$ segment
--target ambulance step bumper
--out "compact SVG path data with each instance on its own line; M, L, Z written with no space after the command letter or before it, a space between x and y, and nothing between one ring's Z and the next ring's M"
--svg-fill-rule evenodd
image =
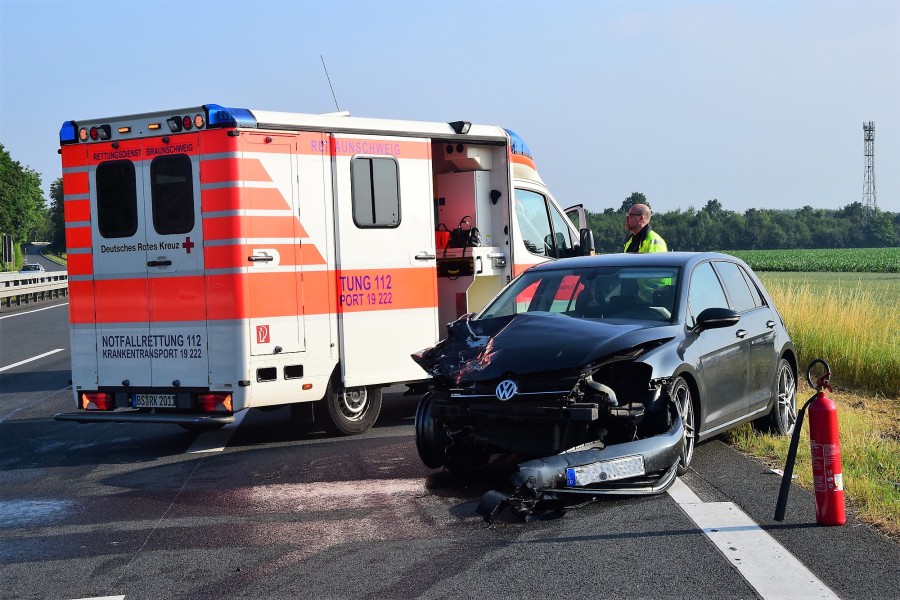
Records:
M232 414L226 415L168 414L160 413L150 413L126 410L127 411L83 411L68 413L58 413L53 418L58 421L73 421L81 423L100 422L164 423L169 424L191 425L199 428L204 426L215 427L223 426L234 422L236 417Z

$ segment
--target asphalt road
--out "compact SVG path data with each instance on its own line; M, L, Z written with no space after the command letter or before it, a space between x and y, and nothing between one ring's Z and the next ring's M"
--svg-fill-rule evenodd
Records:
M169 425L79 424L52 420L53 413L72 410L65 303L51 302L0 312L0 598L81 598L103 596L134 598L585 598L820 598L823 586L799 576L782 581L793 556L840 598L896 598L900 589L900 546L852 518L845 527L816 527L812 495L794 486L784 523L772 521L780 477L717 440L697 447L692 471L682 478L698 500L686 505L671 494L599 500L556 519L522 523L506 515L489 527L474 512L480 496L489 489L507 490L506 473L500 466L467 483L423 467L416 454L412 424L416 399L389 393L378 425L362 437L334 438L293 425L286 410L250 411L237 428L196 434ZM703 529L695 515L714 517L722 509L747 515L756 524ZM767 579L778 582L775 591L747 575L746 563L769 559ZM743 537L759 531L781 545L773 553L768 546L747 545ZM721 546L713 544L716 534L732 536Z
M64 271L65 267L48 259L43 257L41 253L43 247L28 244L28 245L23 246L24 252L24 262L29 263L37 263L43 265L46 271Z

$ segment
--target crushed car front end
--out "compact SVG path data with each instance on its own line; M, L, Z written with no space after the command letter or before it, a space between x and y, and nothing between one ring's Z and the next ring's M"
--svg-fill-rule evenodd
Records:
M447 339L413 358L434 377L432 390L421 402L416 414L416 439L420 457L427 466L464 474L485 465L494 455L514 455L525 460L512 478L517 491L510 497L521 497L526 504L555 493L591 491L595 493L658 493L672 484L685 435L676 405L666 394L669 377L654 377L653 367L642 359L660 352L674 337L669 325L606 324L585 322L549 314L520 314L510 318L473 321L467 316L450 325Z

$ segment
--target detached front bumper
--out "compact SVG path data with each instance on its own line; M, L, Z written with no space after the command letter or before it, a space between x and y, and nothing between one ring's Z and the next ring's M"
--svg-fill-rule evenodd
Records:
M559 511L562 504L558 494L613 495L645 495L665 492L675 481L685 433L681 419L677 419L668 431L645 439L611 445L601 449L575 450L521 463L510 479L516 490L508 496L492 491L485 494L477 511L489 522L507 506L523 519L536 511L546 512L547 507Z

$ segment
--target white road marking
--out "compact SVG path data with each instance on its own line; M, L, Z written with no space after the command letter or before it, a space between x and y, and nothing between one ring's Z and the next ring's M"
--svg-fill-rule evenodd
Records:
M249 410L244 410L235 414L235 421L218 430L203 431L185 453L197 453L220 452L224 450L233 435L246 415Z
M54 354L63 351L63 349L54 349L54 350L14 363L0 368L0 373L5 371L22 365Z
M810 598L835 599L839 598L831 589L733 503L729 502L703 502L688 486L678 479L668 492L686 514L716 546L723 555L764 600Z
M8 315L0 316L0 320L21 316L55 308L68 305L68 301L64 303L55 305L18 313Z
M75 599L78 600L125 600L126 596L124 595L120 595L116 596L94 597L89 598Z
M0 423L4 422L7 419L24 410L32 407L54 397L57 394L71 389L71 385L48 394L43 397L28 404L15 409L4 415L0 416Z

